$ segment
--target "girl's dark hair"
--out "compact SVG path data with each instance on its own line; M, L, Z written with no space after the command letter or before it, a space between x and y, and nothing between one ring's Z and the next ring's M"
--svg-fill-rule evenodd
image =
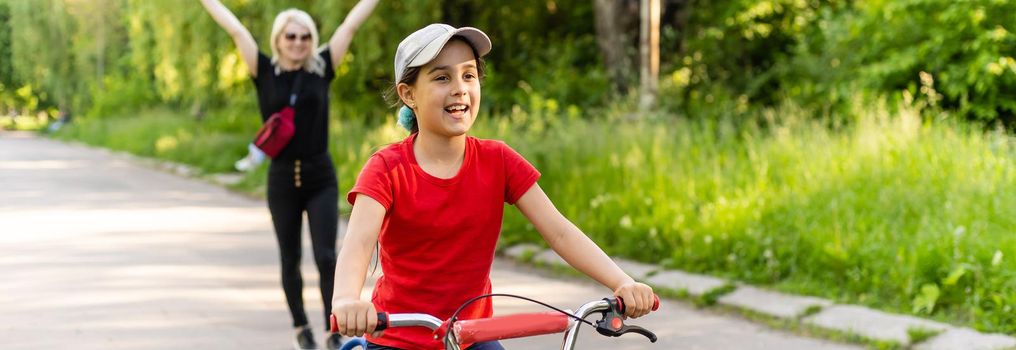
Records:
M404 83L408 85L414 85L419 76L421 67L412 67L406 69L401 80L388 87L383 94L383 97L390 107L396 107L400 109L403 105L398 93L397 87L400 83ZM448 41L458 40L467 44L470 48L477 63L477 69L479 77L482 80L485 76L485 63L478 53L476 49L468 40L461 36L454 36ZM418 123L416 123L415 113L412 117L412 126L407 126L412 134L419 131Z

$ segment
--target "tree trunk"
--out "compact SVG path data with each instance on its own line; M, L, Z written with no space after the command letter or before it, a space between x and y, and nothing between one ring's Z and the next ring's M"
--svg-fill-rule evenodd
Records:
M623 0L594 0L595 24L597 35L597 42L603 56L604 65L616 91L622 93L626 93L630 87L634 62L630 54L633 40L631 35L632 17L629 13L631 6L626 6L629 1Z
M659 47L661 0L642 0L640 15L641 19L640 28L640 109L647 109L655 105L659 76Z
M474 11L476 1L450 0L441 1L442 22L457 27L473 25L474 17L476 11Z

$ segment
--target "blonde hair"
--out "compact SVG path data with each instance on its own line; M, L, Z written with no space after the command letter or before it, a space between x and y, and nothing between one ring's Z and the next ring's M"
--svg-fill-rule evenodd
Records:
M275 68L276 75L281 74L281 69L278 64L280 54L277 45L277 41L286 25L292 22L307 28L311 35L311 43L312 47L317 47L319 43L319 35L312 17L306 12L296 9L288 9L279 13L276 17L272 28L270 44L272 54L271 61ZM314 50L305 60L302 66L304 70L313 73L324 76L325 63L319 54L325 48L322 46Z

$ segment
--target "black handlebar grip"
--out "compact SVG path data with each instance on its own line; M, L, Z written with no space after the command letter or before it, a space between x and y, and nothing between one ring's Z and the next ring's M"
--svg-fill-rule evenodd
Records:
M381 331L388 328L389 324L388 319L388 314L383 312L378 312L377 315L378 321L374 331ZM338 328L337 319L333 313L330 317L330 333L338 333Z
M377 315L377 320L378 318L377 324L375 328L375 331L380 331L384 330L388 328L389 324L388 314L383 312L378 312Z

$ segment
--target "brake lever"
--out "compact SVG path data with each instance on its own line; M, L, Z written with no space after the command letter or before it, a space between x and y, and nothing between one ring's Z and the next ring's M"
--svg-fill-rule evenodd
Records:
M606 313L603 319L596 322L596 331L603 335L613 337L618 337L627 333L634 333L642 335L648 338L651 342L655 343L658 339L654 333L642 327L624 324L623 319L616 314L610 313Z
M630 333L636 333L642 335L646 337L654 344L658 339L656 335L652 332L640 326L632 326L626 325L621 329L621 334Z

